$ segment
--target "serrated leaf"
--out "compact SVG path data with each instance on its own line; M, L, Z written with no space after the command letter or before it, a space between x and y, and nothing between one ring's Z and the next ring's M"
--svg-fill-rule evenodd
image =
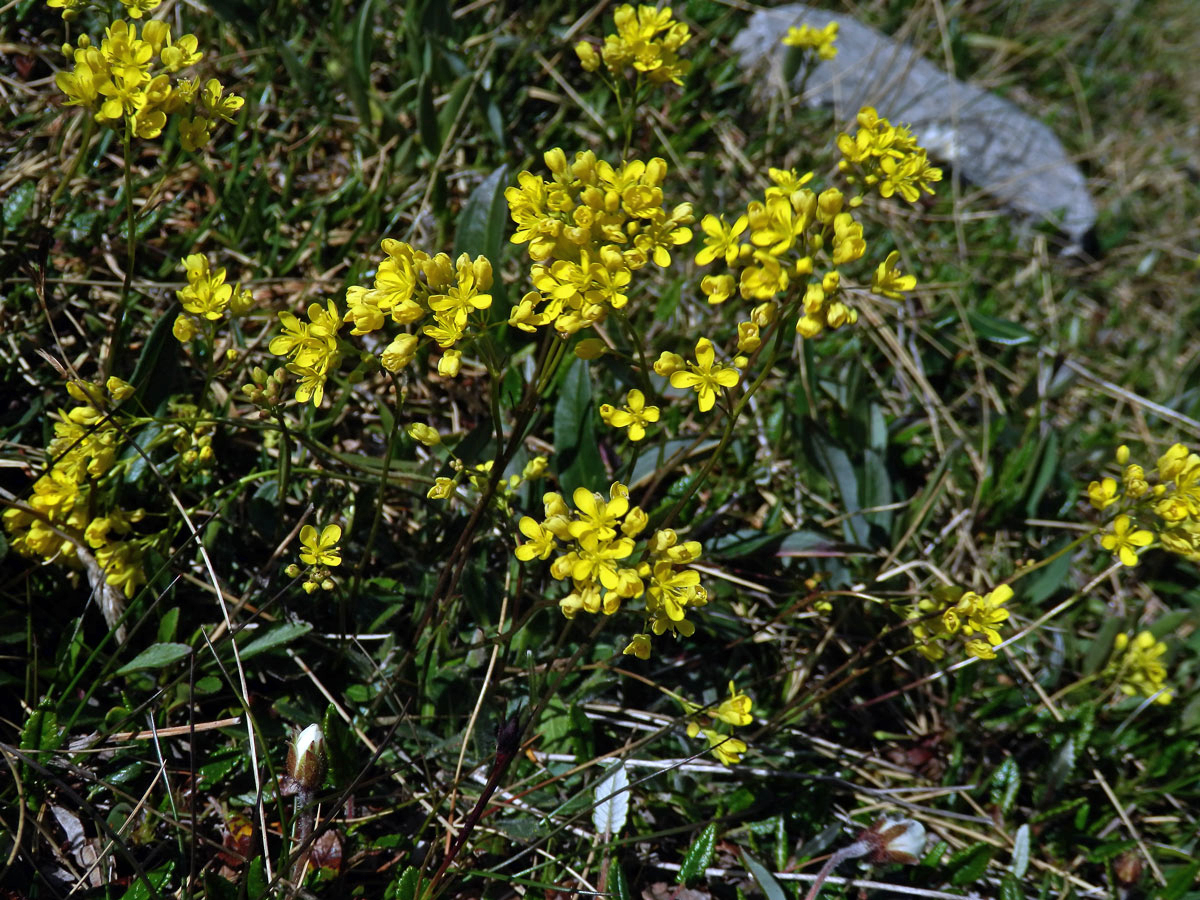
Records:
M274 628L249 643L244 647L240 649L240 657L243 661L267 651L291 642L312 630L312 625L307 623L285 623Z
M400 874L398 878L389 885L385 893L386 900L415 900L419 874L418 868L409 865Z
M595 833L599 836L616 836L626 823L628 815L628 790L629 780L624 761L618 761L615 765L611 766L595 787L593 795L593 822Z
M747 870L757 883L768 900L788 900L788 896L783 887L768 868L742 849L741 857Z
M1019 879L1023 877L1028 867L1030 856L1030 829L1028 824L1023 824L1017 829L1014 839L1010 869L1012 875Z
M992 803L998 807L1005 815L1011 810L1020 782L1020 774L1018 766L1012 757L1007 757L993 774L991 781L990 799Z
M684 884L701 875L708 866L716 841L717 828L715 823L711 823L698 835L689 848L681 865L677 879L677 883Z
M56 714L53 710L37 709L30 716L21 734L20 746L22 750L31 751L51 751L57 749L61 741L61 734L58 727Z
M140 653L132 660L117 670L116 675L122 675L137 671L159 669L167 667L189 655L192 651L190 646L182 643L170 643L165 642L152 644Z
M9 190L3 201L0 215L7 230L11 230L24 221L32 205L35 195L36 183L31 180L24 180Z

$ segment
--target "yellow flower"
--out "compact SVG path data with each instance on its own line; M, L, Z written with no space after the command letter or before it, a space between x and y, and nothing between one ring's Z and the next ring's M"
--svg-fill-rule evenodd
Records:
M448 477L436 477L433 485L427 493L427 497L431 499L449 499L454 493L457 486L456 480Z
M1094 481L1089 484L1087 490L1090 504L1098 510L1102 510L1118 501L1117 481L1111 478L1104 478L1101 482Z
M694 389L698 396L698 407L701 412L708 412L715 403L717 389L723 387L727 388L736 386L739 380L739 372L734 368L715 364L715 355L711 341L702 337L697 342L695 350L696 363L687 362L687 371L676 371L670 375L670 382L673 387L681 389L690 388Z
M701 221L701 227L705 234L705 245L696 256L696 264L707 265L719 257L723 257L727 265L732 266L736 263L740 255L741 237L749 222L746 215L739 216L732 225L726 225L723 219L712 215L706 215Z
M782 42L785 46L808 48L815 51L820 59L826 60L834 58L838 52L835 44L839 28L839 22L829 22L823 29L816 29L806 25L790 27Z
M423 423L412 423L406 427L410 437L428 447L435 446L441 442L441 437L438 431L430 426Z
M643 660L649 660L651 653L651 639L649 634L635 634L623 651L623 655L633 655L637 658Z
M554 534L531 517L525 515L518 524L519 530L528 540L516 548L515 555L518 560L529 561L536 558L546 560L557 546Z
M729 683L730 698L720 704L715 713L715 717L734 726L744 726L750 724L753 720L753 716L749 714L753 703L748 695L736 691L732 679Z
M903 292L914 290L916 284L916 278L912 275L901 275L896 266L899 256L899 251L891 251L883 263L877 267L872 284L872 290L876 293L889 298L897 300L903 299Z
M300 554L301 561L308 565L317 565L335 567L341 564L340 550L337 546L342 534L340 525L331 524L324 527L319 534L314 526L306 525L301 529L299 537L302 547Z
M599 411L606 424L618 428L628 428L628 436L631 441L639 441L645 436L647 424L657 422L660 414L659 408L654 406L646 406L643 393L637 389L631 389L626 396L626 406L618 409L609 404L602 404Z
M1119 515L1112 523L1112 531L1101 538L1102 547L1117 555L1123 565L1132 567L1138 563L1136 548L1145 547L1153 543L1154 535L1149 531L1136 529L1128 515Z
M1169 704L1173 698L1173 692L1163 688L1167 670L1159 658L1168 650L1164 642L1156 640L1150 631L1142 631L1131 641L1125 633L1117 634L1114 644L1113 656L1107 668L1117 676L1121 691L1130 697L1139 693L1145 697L1154 697L1157 704Z

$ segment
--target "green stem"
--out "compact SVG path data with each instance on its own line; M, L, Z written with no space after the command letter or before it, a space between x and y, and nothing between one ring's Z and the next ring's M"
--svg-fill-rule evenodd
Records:
M50 202L51 207L56 206L63 192L77 173L88 150L95 123L93 116L88 115L85 120L84 130L79 149L75 155L70 167L64 178L60 182L53 195Z
M126 339L131 302L133 274L136 260L136 221L133 200L133 183L132 122L126 117L124 134L122 140L126 238L126 254L125 269L119 305L116 313L117 319L106 363L103 367L104 374L108 376L119 374L121 360Z

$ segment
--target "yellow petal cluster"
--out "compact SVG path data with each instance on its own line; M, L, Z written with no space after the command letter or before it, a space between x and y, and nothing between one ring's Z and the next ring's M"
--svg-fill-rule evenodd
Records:
M195 79L174 79L180 70L194 65L202 59L195 35L185 35L172 42L169 25L162 21L146 21L139 33L137 24L118 19L109 25L98 47L84 34L76 46L67 45L63 50L72 60L72 69L55 73L56 86L67 96L66 106L78 106L92 112L97 122L119 130L128 127L133 135L147 140L159 137L170 115L178 116L181 142L188 151L196 151L209 143L212 131L220 119L230 123L244 102L242 98L227 93L215 77L202 85ZM146 3L129 4L131 17L137 19L147 7Z
M916 202L922 191L931 195L935 192L930 184L942 180L943 172L929 163L926 153L906 126L894 126L885 118L879 116L873 107L861 108L857 116L858 129L855 134L840 133L837 139L837 146L843 157L838 166L853 183L859 180L878 191L882 197L889 198L897 194L910 203Z
M695 626L686 616L689 609L705 605L709 599L696 571L687 566L700 557L701 545L695 541L680 541L675 531L663 528L648 538L640 538L648 523L647 513L629 502L627 487L614 481L607 497L578 487L572 495L573 509L557 491L543 495L545 518L540 521L525 515L517 525L525 540L514 551L519 561L546 560L553 556L549 573L557 580L570 582L571 591L558 602L565 617L573 618L580 613L614 615L627 602L640 599L645 626L642 634L634 638L624 652L643 658L649 657L649 635L668 632L690 636Z
M581 41L574 47L584 71L595 72L603 64L612 75L621 75L629 68L652 84L664 84L670 82L681 85L682 79L690 70L691 62L678 58L678 51L692 38L687 24L675 21L670 6L659 9L651 5L621 4L614 12L615 33L606 37L599 54L592 43Z
M618 167L597 159L591 151L578 152L570 164L563 150L555 147L543 156L552 180L546 180L525 170L518 175L518 184L504 192L516 227L511 243L528 244L533 289L513 307L508 324L531 333L548 325L562 334L572 334L604 321L609 311L625 307L633 272L652 263L664 268L671 264L671 248L691 241L692 205L685 202L668 211L664 206L663 182L668 171L664 159L626 161Z

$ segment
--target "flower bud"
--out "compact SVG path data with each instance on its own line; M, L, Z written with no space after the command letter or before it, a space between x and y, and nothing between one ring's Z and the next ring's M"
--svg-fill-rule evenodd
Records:
M287 763L287 774L301 790L309 792L316 790L322 784L326 769L324 738L320 726L314 723L303 730L292 742L289 748Z
M926 836L924 827L917 821L899 817L884 817L875 822L872 826L859 835L859 841L867 843L870 847L868 858L871 863L895 863L916 864L923 854Z

